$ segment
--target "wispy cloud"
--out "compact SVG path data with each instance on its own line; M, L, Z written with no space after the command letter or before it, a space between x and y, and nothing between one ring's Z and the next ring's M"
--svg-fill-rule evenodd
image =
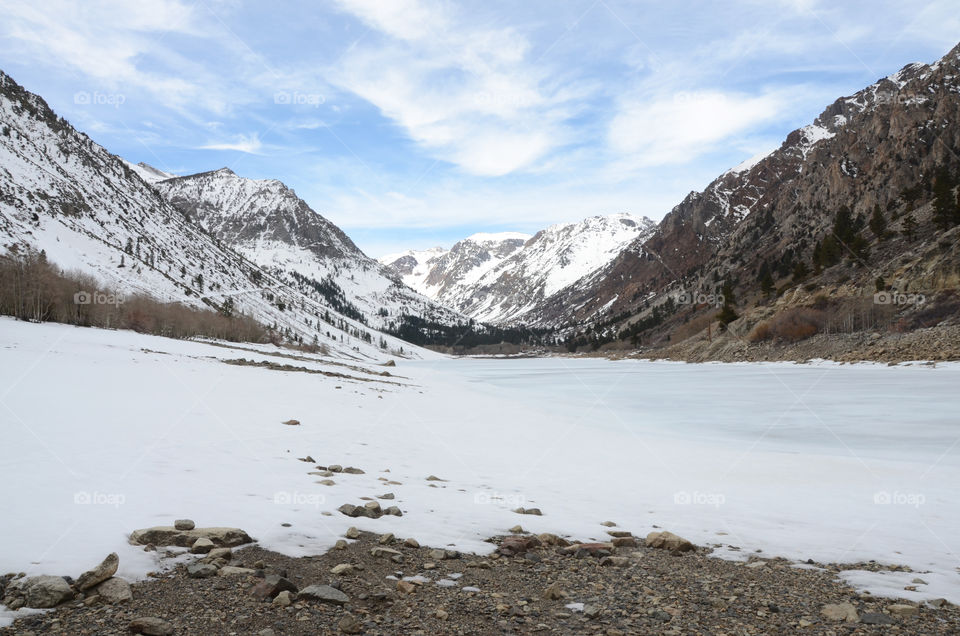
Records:
M234 141L224 142L213 142L202 145L197 148L207 150L234 151L251 154L259 154L263 146L257 133L249 135L239 135Z

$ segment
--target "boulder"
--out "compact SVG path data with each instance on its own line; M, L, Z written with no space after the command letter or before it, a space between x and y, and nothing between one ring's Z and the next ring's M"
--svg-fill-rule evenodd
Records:
M402 511L396 506L391 506L382 512L385 514L392 516L402 517L403 515Z
M645 542L646 546L655 548L659 548L679 552L687 552L695 549L695 547L691 542L667 531L661 532L652 532L647 535Z
M174 527L177 530L185 531L189 530L193 530L195 527L195 521L188 519L178 519L180 520L175 520Z
M117 553L111 553L97 566L93 569L83 573L77 579L74 585L78 591L84 591L93 587L105 581L113 576L117 571L119 563L119 559Z
M283 590L277 594L277 596L273 599L272 604L276 605L280 607L287 607L292 604L295 599L292 593L287 590Z
M834 604L828 604L823 606L820 613L827 619L833 621L842 621L850 623L855 623L859 621L859 616L855 607L849 602Z
M406 538L403 543L406 547L415 549L420 547L419 543L416 539L412 538Z
M255 575L257 571L256 569L234 566L223 566L217 572L217 576L234 576Z
M341 632L345 634L360 634L362 631L362 626L358 619L349 613L343 615L338 623L338 627Z
M905 616L915 616L919 614L919 609L917 606L906 604L891 604L886 608L892 615L904 617Z
M199 563L195 563L187 566L187 573L190 578L196 578L200 579L204 578L208 578L216 575L218 571L217 567L211 564Z
M196 528L188 531L178 530L172 526L159 526L150 528L136 530L130 535L129 542L135 545L143 545L187 547L191 547L198 538L208 538L216 547L235 547L255 541L246 532L238 528L222 527Z
M214 549L215 545L211 540L205 537L200 537L194 541L189 551L194 554L207 554Z
M310 585L299 592L298 597L302 599L309 599L337 605L343 605L349 602L349 597L341 591L328 585Z
M505 537L502 541L501 544L497 549L497 553L507 556L513 556L523 554L529 550L541 545L541 541L536 536L517 535Z
M8 584L6 588L3 602L9 609L14 610L24 607L42 609L54 607L74 597L74 591L63 577L46 575L41 575L18 579Z
M132 592L130 584L125 580L120 578L112 577L98 585L95 591L106 603L114 604L132 600Z
M272 599L282 591L286 590L295 593L298 591L296 585L287 579L278 575L270 575L255 585L250 592L254 597L262 599Z
M360 531L355 527L350 526L344 534L346 538L355 540L360 538Z
M213 548L209 552L201 561L206 563L218 560L229 561L232 557L232 552L231 548Z
M638 546L636 539L633 537L614 537L612 540L614 547L629 547L633 548Z
M135 634L141 634L145 636L170 636L174 634L174 627L168 622L162 619L154 617L140 617L132 620L128 626L129 631Z

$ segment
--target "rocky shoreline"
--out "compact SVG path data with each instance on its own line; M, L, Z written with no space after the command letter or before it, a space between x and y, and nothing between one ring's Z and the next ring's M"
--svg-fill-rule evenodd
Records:
M0 634L117 635L135 633L157 636L180 634L255 634L262 636L333 634L490 634L513 633L576 634L870 634L876 633L953 634L960 632L960 608L942 600L919 604L858 593L837 579L838 565L798 564L756 553L739 562L710 557L710 548L697 547L670 532L655 532L641 539L607 521L604 540L581 542L551 534L532 535L515 526L509 535L488 539L497 548L489 555L462 554L449 548L420 546L416 539L348 530L334 548L321 555L293 558L260 548L242 530L225 528L197 529L184 519L175 526L136 531L130 539L158 552L161 562L185 551L155 545L153 541L189 549L196 559L131 585L114 577L117 555L110 555L101 565L72 582L59 577L3 577L1 594L13 599L31 578L60 579L72 600L59 603L54 611L20 617Z

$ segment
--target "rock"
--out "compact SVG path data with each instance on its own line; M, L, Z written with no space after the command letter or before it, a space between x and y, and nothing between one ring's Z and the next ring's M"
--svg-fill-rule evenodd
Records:
M523 554L533 548L537 547L541 544L539 539L535 536L523 535L512 535L504 538L501 543L496 552L505 556L514 556Z
M223 566L218 570L217 575L220 576L233 576L256 575L257 570L251 568L232 566Z
M343 473L350 474L366 474L364 473L366 472L361 469L354 467L347 467L342 470Z
M42 609L51 608L74 597L74 591L63 577L47 575L41 575L17 579L9 583L5 589L3 603L13 610L23 607Z
M893 604L886 607L887 611L896 616L904 617L909 616L917 616L919 613L919 608L913 605L903 604Z
M592 619L598 617L602 611L597 606L589 604L584 606L583 611L584 616Z
M419 543L416 539L412 538L406 538L404 541L404 546L416 549L420 547Z
M426 479L428 481L445 482L448 480L442 479L434 475L429 475Z
M638 547L637 540L633 537L613 537L612 542L614 547Z
M337 605L343 605L349 602L349 597L341 591L329 585L310 585L299 592L298 597L304 600L304 598Z
M264 599L270 598L271 599L284 590L297 593L297 586L287 579L278 575L270 575L255 585L251 590L251 594L257 598Z
M254 541L247 533L238 528L221 527L197 528L187 531L178 530L172 526L160 526L145 529L135 530L130 536L129 543L136 545L143 545L189 547L199 538L209 539L216 547L234 547L250 543Z
M362 630L362 626L358 619L349 613L345 613L338 623L338 627L341 632L347 634L359 634Z
M257 636L277 636L275 631L274 630L270 628L266 628L257 632Z
M402 517L403 515L402 511L396 506L391 506L384 510L384 514L393 516Z
M344 550L347 549L349 544L345 541L345 540L341 539L335 543L334 549L340 550Z
M214 548L208 552L206 556L200 561L205 562L211 562L218 560L229 561L232 557L232 548Z
M288 590L281 590L273 600L271 604L281 607L287 607L293 603L295 599L292 592Z
M370 554L374 557L386 557L388 558L396 556L402 556L402 553L394 549L383 547L378 546L371 549Z
M645 542L648 547L659 548L679 552L687 552L695 549L695 546L689 541L670 532L665 531L661 532L652 532L647 535Z
M170 636L174 634L174 627L168 622L162 619L154 617L140 617L132 620L128 626L129 631L136 634L142 634L146 636Z
M896 622L889 616L883 613L872 612L868 613L865 613L860 616L860 622L869 625L886 625L893 624Z
M93 587L112 577L117 571L119 563L119 559L117 553L111 553L97 566L93 569L83 573L77 579L74 586L78 591L84 591Z
M583 553L598 557L609 556L609 553L613 551L613 543L575 543L562 549L564 553L572 554Z
M188 519L178 519L180 520L175 520L174 527L177 530L186 531L195 529L195 521Z
M858 621L859 617L855 607L848 601L843 603L826 605L821 609L821 613L826 619L834 621L841 621L853 623Z
M344 536L349 539L353 539L354 540L359 539L360 535L360 531L355 527L351 527L345 532Z
M282 424L290 426L298 426L300 425L300 421L295 419L292 419L282 422Z
M395 536L391 533L387 533L379 537L378 542L381 545L388 545L394 542Z
M394 493L385 493L383 494L378 496L379 499L386 500L391 500L395 499L395 497Z
M614 522L610 521L605 521L600 524L601 525L607 527L615 527L618 525Z
M624 567L629 564L629 560L627 557L611 556L602 558L599 565L603 566Z
M523 529L521 525L518 524L508 529L513 534L523 534L527 531Z
M208 578L217 575L218 568L212 564L198 563L187 565L187 573L190 578L199 578L197 579Z
M514 508L513 512L526 515L542 516L542 511L538 508L528 508L519 507L515 509Z
M335 481L331 479L325 479L315 482L321 485L327 486L331 486L335 485Z
M343 467L342 466L337 464L334 464L327 467L327 470L331 472L338 473L339 473L343 471Z
M438 608L434 613L435 617L440 620L446 620L449 616L448 612L441 608Z
M412 583L408 581L399 580L396 585L397 591L404 594L411 594L415 592L417 586Z
M95 591L104 601L110 604L114 604L132 600L132 592L130 584L125 580L120 578L112 577L98 585Z
M367 510L374 513L378 514L382 513L382 509L380 503L376 501L370 501L365 503L363 507Z
M911 583L916 584L922 584L926 586L927 582L921 578L917 577L912 579Z
M616 538L627 537L633 537L632 533L628 531L618 530L609 530L605 532L610 536Z
M335 575L342 575L351 574L354 570L354 565L347 563L342 563L333 567L330 572Z
M547 600L561 600L565 598L566 594L560 587L559 583L553 583L544 590L542 594L542 597Z
M190 549L191 554L207 554L214 549L215 545L209 538L201 537L196 539Z

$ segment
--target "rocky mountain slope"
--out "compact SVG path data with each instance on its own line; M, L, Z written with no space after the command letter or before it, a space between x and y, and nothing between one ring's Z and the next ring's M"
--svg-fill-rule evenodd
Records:
M362 253L338 227L312 209L281 181L270 179L258 180L240 177L227 168L214 171L159 181L153 185L163 197L191 221L201 226L214 237L305 294L317 292L327 295L329 301L341 304L340 310L356 317L377 328L386 328L402 316L412 316L447 325L463 322L466 318L404 286L393 271Z
M542 307L551 306L550 299L562 292L573 293L579 281L604 267L632 242L652 231L654 224L649 219L628 214L589 217L581 222L551 226L531 237L516 233L474 235L457 243L448 251L409 252L380 259L424 293L478 320L504 325L519 324L546 327L561 325L563 312L544 311Z
M409 344L371 330L365 315L351 310L341 291L328 287L323 293L302 291L284 278L260 267L214 238L167 202L145 179L164 176L145 166L133 167L104 149L53 112L42 98L23 89L11 78L0 71L0 239L5 249L42 249L49 260L62 268L92 274L99 282L126 294L143 294L164 301L174 301L191 306L240 311L273 328L279 337L300 342L325 343L333 353L346 357L380 358Z
M911 64L854 95L836 100L810 125L790 133L779 149L756 162L722 174L702 192L691 193L663 219L652 235L636 239L622 254L581 284L549 299L544 312L560 315L581 326L578 342L600 344L613 340L663 344L694 336L709 338L727 323L739 338L795 338L802 334L886 328L912 329L957 319L960 279L956 192L960 163L960 50L958 46L935 64ZM921 293L926 303L897 302L897 294ZM873 299L876 292L893 295L894 302ZM766 331L754 332L760 321L769 321ZM725 314L717 325L716 314L726 304ZM800 318L800 308L812 310Z

